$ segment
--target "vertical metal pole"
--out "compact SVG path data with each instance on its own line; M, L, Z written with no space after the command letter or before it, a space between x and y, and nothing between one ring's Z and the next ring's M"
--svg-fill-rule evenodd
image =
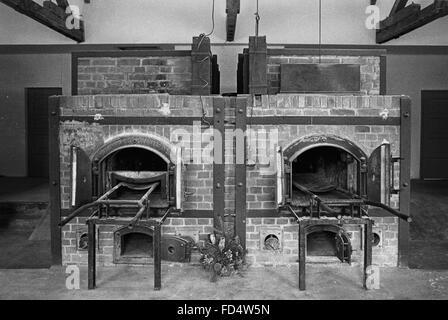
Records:
M153 246L154 268L154 290L158 291L159 290L161 289L161 225L157 223L154 227L154 237Z
M224 225L223 225L225 209L225 165L224 163L225 159L224 155L225 151L225 111L227 99L219 96L213 99L214 125L214 134L220 136L214 136L214 152L213 175L213 200L214 222L214 226L215 228L224 232Z
M411 147L411 100L407 97L401 97L401 114L400 137L400 156L402 159L400 162L400 183L399 204L399 208L401 212L410 216L410 169ZM409 247L410 227L408 222L402 219L398 219L399 227L398 245L399 267L408 267L409 251Z
M236 216L235 231L239 238L243 247L246 248L246 161L246 150L247 146L246 139L246 131L247 125L246 121L247 113L246 109L247 107L247 98L236 98L236 127L237 131L235 147L235 160L236 158L235 177L236 190L235 199L235 212Z
M298 246L299 244L299 290L303 291L306 290L306 275L305 271L306 265L306 240L305 227L304 222L300 222L299 225L299 233L298 237L299 241Z
M60 97L51 97L49 100L49 168L50 190L50 204L49 208L51 217L51 243L52 265L62 265L62 250L61 229L58 224L61 222L61 204L60 173L60 160L59 139L60 119L59 121L60 110L59 106L60 102Z
M88 223L88 290L95 289L96 285L96 230L96 226L94 221L89 220Z
M372 265L372 228L373 222L369 218L366 222L364 229L364 268L363 272L364 276L363 285L364 283L364 288L367 289L367 272L368 268Z

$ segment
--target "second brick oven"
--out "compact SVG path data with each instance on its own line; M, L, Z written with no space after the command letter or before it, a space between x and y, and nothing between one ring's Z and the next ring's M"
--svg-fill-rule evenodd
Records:
M384 50L328 49L294 46L271 50L266 43L266 37L249 37L249 47L239 56L238 73L238 93L252 96L245 111L248 131L254 133L248 138L247 199L246 241L251 261L256 265L289 264L308 256L316 257L320 260L335 257L344 262L360 261L360 256L370 255L370 239L365 239L368 226L363 219L369 215L374 222L372 236L373 252L373 264L394 266L407 264L410 190L410 100L406 96L386 96L386 58ZM319 220L320 215L330 219ZM361 219L352 222L353 216ZM333 218L339 221L335 227ZM304 239L300 243L301 232Z
M409 121L409 99L398 96L289 95L263 96L256 105L248 107L250 129L263 136L248 138L249 159L253 165L247 168L247 244L252 262L256 264L289 264L297 261L298 247L298 227L296 218L292 218L286 207L293 208L298 215L319 217L319 210L338 218L342 216L356 216L367 211L375 222L374 231L375 242L373 250L373 260L376 265L397 266L399 261L399 218L357 202L357 198L365 198L385 204L397 209L401 207L398 189L402 180L399 159L403 137L402 125ZM339 250L337 240L342 244L349 242L351 260L358 261L363 249L363 227L359 225L342 226L331 230L315 228L308 236L309 256L337 256ZM269 135L276 135L277 145L267 145L262 141ZM315 194L326 206L309 207ZM383 118L380 114L388 110L388 118ZM266 157L266 148L268 148L270 156ZM401 188L401 195L408 185ZM260 164L263 157L268 160Z

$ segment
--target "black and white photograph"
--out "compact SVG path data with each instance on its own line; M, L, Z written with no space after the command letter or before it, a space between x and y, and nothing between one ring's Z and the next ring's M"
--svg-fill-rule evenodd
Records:
M300 317L301 300L448 300L448 0L17 0L0 0L0 300L146 300L150 307L180 318L271 318L279 312L282 300ZM335 307L348 316L347 306Z

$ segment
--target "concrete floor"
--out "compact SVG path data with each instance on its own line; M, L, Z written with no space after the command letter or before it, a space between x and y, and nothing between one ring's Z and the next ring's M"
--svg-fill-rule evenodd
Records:
M14 220L18 232L10 225L5 229L0 228L0 299L217 299L366 299L448 299L448 217L445 213L448 206L448 182L420 182L412 183L412 193L411 208L414 221L411 225L411 267L415 269L381 268L381 290L366 291L362 287L362 278L361 267L338 264L326 265L311 263L307 265L307 291L303 292L298 291L297 264L290 267L251 268L241 277L222 278L216 283L210 283L208 274L196 265L163 265L162 290L158 292L152 291L152 267L127 267L101 268L98 272L98 289L91 291L87 291L86 268L81 268L81 290L68 290L65 286L66 273L64 268L56 267L45 269L39 267L41 262L46 263L50 260L49 251L49 241L45 236L48 222L44 214L31 215L28 209L26 216L32 215L32 219ZM48 195L48 187L41 181L33 181L28 185L25 180L11 180L0 178L0 211L5 217L7 205L16 201L21 205L30 202L42 202Z
M38 202L40 203L49 201L49 189L48 180L39 178L18 178L0 177L0 202L29 203L34 203Z
M50 217L48 207L48 203L24 203L0 202L0 269L47 268L51 266L50 237Z
M411 213L413 220L410 226L410 235L412 240L421 241L429 240L430 241L448 241L448 181L412 181L411 190Z
M43 268L51 266L50 237L50 217L48 209L49 191L48 180L37 178L16 178L0 177L0 269Z
M123 267L102 268L98 271L97 290L87 290L86 268L81 268L81 290L68 290L65 285L66 278L65 269L60 267L42 270L0 270L0 299L81 299L126 299L217 300L234 299L249 300L345 299L448 299L448 271L441 272L390 268L384 268L380 270L381 289L367 291L362 288L362 275L360 266L307 264L307 290L302 292L298 291L297 264L291 267L249 268L243 277L235 276L228 278L220 278L216 283L211 283L207 272L199 266L164 266L162 276L162 291L153 291L152 267Z
M413 268L431 270L448 270L448 181L413 181L411 187L411 214L413 221L410 225L410 248L409 267Z

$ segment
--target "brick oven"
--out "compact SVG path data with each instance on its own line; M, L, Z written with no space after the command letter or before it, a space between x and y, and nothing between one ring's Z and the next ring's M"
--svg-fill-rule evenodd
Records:
M297 259L298 249L298 222L284 211L285 205L294 209L297 214L307 216L311 215L310 203L313 197L300 187L305 186L328 205L312 208L314 216L318 217L320 210L336 217L358 215L368 209L359 205L352 195L363 196L399 208L399 196L391 187L398 188L399 178L399 163L387 164L387 160L400 155L400 110L407 99L397 96L357 96L315 95L279 95L275 96L263 96L258 105L249 109L248 113L254 114L251 127L255 132L278 135L278 149L271 145L270 155L277 153L274 163L279 167L273 170L281 175L264 174L266 168L256 164L247 170L247 195L248 213L246 242L253 263L264 265L295 263ZM373 249L374 263L378 265L398 266L398 217L388 215L373 209L370 214L375 222L374 233L378 238ZM309 234L309 254L315 256L335 256L337 250L334 236L340 231L344 243L350 240L354 261L358 261L363 247L361 226L355 225L331 231L324 231ZM257 139L249 140L248 147L253 157L264 156L265 147ZM382 119L379 114L386 109L390 112L387 120ZM276 239L274 248L266 244L272 237ZM272 117L272 111L280 115L280 119ZM364 116L373 114L375 109L378 117ZM272 215L277 208L278 214Z
M155 237L153 226L132 224L142 217L163 221L162 259L172 261L189 261L191 248L205 239L213 230L212 164L204 164L191 160L193 146L201 150L201 144L184 144L198 127L199 132L213 129L213 98L197 95L202 93L210 95L218 83L216 57L211 54L209 38L195 37L191 51L166 50L80 53L73 54L73 97L54 97L51 101L52 162L53 256L64 264L87 264L90 244L96 247L96 265L103 265L152 263ZM86 224L93 215L114 219L130 219L129 225L109 223L97 227L93 239ZM63 225L61 234L56 229L56 224Z
M181 158L178 146L183 134L191 133L196 120L201 131L202 105L208 114L213 114L211 98L192 96L171 96L164 94L118 96L106 95L62 97L54 101L59 105L60 117L60 141L61 203L62 217L68 216L72 210L92 201L120 184L134 184L132 188L117 189L116 199L126 200L139 199L147 190L146 185L157 182L157 186L148 198L151 210L150 215L161 217L168 207L182 215L176 218L170 218L163 224L163 233L190 236L198 241L214 230L211 212L213 208L212 188L213 165L182 162L189 159L191 151L189 147L183 148ZM69 222L62 230L63 263L86 263L88 254L80 245L80 241L86 232L85 217L80 216ZM114 263L114 237L116 230L114 226L106 226L98 230L99 264L109 265ZM110 209L109 215L131 216L135 213L129 208ZM109 115L100 120L94 120L98 113ZM157 121L156 125L144 124L148 121ZM130 242L139 240L128 235ZM110 105L98 109L99 104ZM128 115L122 116L127 107ZM83 116L77 115L82 110Z
M99 225L94 236L85 225L89 216L95 214L93 206L80 215L74 213L93 201L103 201L98 214L116 218L149 217L161 223L162 258L168 260L171 251L203 244L209 234L219 230L230 236L238 235L248 252L247 259L253 266L294 264L299 260L302 290L304 287L304 261L361 263L365 265L393 266L406 265L409 212L410 102L408 97L385 95L384 51L343 50L320 51L292 48L269 50L264 37L251 37L249 47L240 55L238 73L238 96L210 95L216 91L216 62L207 48L209 41L195 38L191 52L133 52L131 57L116 53L77 54L73 70L76 86L73 96L51 98L50 128L52 135L52 207L53 257L64 264L87 264L89 245L96 245L96 264L103 265L152 263L157 235L151 227L116 224ZM163 239L180 236L184 239L170 245L164 244ZM57 226L61 221L67 222L60 233ZM119 207L108 206L110 200L118 201ZM190 261L187 256L176 261Z
M302 48L268 49L265 37L250 37L249 47L239 57L239 94L250 93L252 98L247 104L246 117L247 128L252 134L248 136L247 200L246 242L251 262L256 265L300 264L300 287L304 290L305 260L324 262L337 261L382 266L406 265L406 259L409 215L410 99L403 96L389 96L385 94L385 51L343 50L321 50Z

